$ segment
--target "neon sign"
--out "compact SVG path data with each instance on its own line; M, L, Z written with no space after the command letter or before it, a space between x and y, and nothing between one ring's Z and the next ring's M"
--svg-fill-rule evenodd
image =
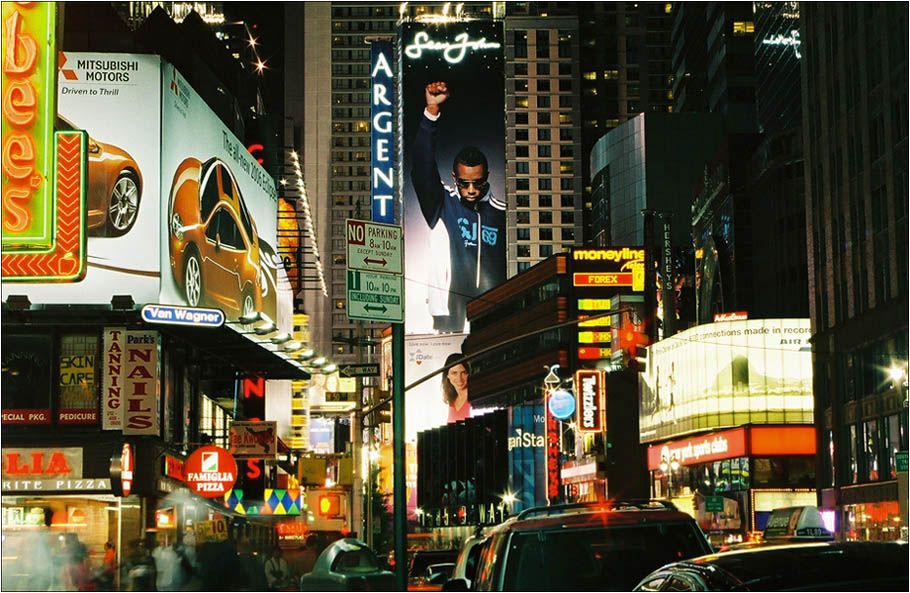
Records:
M421 31L416 34L411 44L405 47L404 52L407 57L413 59L418 59L422 57L424 51L442 52L447 63L454 64L461 62L469 50L476 51L501 48L501 44L497 42L488 42L485 37L475 40L471 40L467 32L456 35L453 42L431 40L427 32Z
M55 88L56 65L54 60L56 11L54 2L4 2L2 9L3 29L2 160L3 249L50 249L54 239L54 214L51 205L54 193L51 186L54 152Z
M596 370L578 370L575 375L575 389L578 394L579 403L576 422L578 432L600 432L605 428L604 409L604 382L603 372Z
M800 34L798 30L791 30L789 36L778 34L761 41L764 45L792 47L795 55L799 59L801 58L801 54L800 50L801 44Z
M371 43L371 80L372 86L371 101L371 187L372 221L384 223L394 223L394 209L393 205L394 187L394 172L392 110L394 102L394 82L390 62L392 51L392 43L380 41Z

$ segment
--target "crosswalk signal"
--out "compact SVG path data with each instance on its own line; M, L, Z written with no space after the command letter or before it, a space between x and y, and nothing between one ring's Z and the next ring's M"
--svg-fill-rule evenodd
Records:
M331 518L339 516L341 513L341 502L339 494L323 494L319 496L318 503L318 512L320 516Z

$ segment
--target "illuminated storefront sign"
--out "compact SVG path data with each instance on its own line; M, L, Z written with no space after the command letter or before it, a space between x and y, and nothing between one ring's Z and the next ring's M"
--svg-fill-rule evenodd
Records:
M681 332L671 338L654 343L649 347L647 368L642 377L639 423L642 442L652 442L691 433L729 426L735 413L738 424L762 424L775 423L798 424L814 422L814 400L812 395L811 332L809 319L752 319L739 321L727 321L701 325Z
M124 443L121 447L116 450L111 458L110 473L112 490L116 496L121 496L125 497L130 495L134 478L135 462L135 453L132 445L128 443Z
M705 435L648 446L648 466L651 471L659 469L662 459L665 463L673 459L684 465L689 465L747 456L761 457L787 455L814 455L816 451L815 439L816 435L814 426L799 425L795 426L753 426L710 433Z
M30 249L47 250L54 244L53 188L54 134L56 73L55 48L56 2L3 2L2 12L3 26L2 167L3 249Z
M187 458L185 465L187 484L193 492L207 498L222 498L231 490L237 479L237 465L233 458L228 451L215 446L205 446L197 449Z
M373 222L394 223L394 181L395 173L393 122L394 90L394 79L391 66L393 53L392 43L385 41L376 41L371 44L371 166L371 183L372 217Z
M473 41L467 32L458 33L452 41L438 41L431 39L427 32L421 31L416 34L411 43L406 46L404 50L406 57L413 59L420 59L424 52L442 52L446 62L453 64L461 63L469 50L475 52L490 49L499 49L502 45L497 42L488 42L484 36Z
M578 334L578 342L581 344L590 344L611 343L612 339L612 332L608 331L580 331Z
M553 504L559 502L561 498L560 487L560 469L559 456L560 428L559 423L553 415L547 413L546 418L546 471L547 499L549 504Z
M630 272L626 273L579 273L573 274L573 286L591 286L620 287L633 286L633 273Z
M551 415L559 420L564 421L573 416L576 410L576 403L575 396L567 390L561 388L552 390L548 398L547 404L547 408Z
M578 299L577 308L581 311L608 311L612 308L612 303L610 299L605 299L585 298L583 299Z
M123 390L122 406L123 414L123 424L122 429L124 435L159 435L158 394L158 332L136 331L127 331L125 338L125 355L122 378Z
M123 422L122 402L123 394L123 370L126 327L108 327L104 329L102 359L102 430L122 430Z
M714 322L727 321L739 321L748 319L748 311L739 311L741 312L718 313L714 314Z
M31 448L2 448L2 492L35 491L110 491L110 480L105 478L83 477L83 449L78 447L64 447L43 449Z
M150 305L144 305L141 311L142 318L145 322L169 325L180 325L217 328L223 325L225 321L224 313L218 309L199 308L165 305Z
M599 432L605 429L605 411L604 376L602 372L597 370L578 370L575 375L575 391L578 395L578 406L576 424L577 432Z
M585 347L581 347L577 349L577 357L581 360L598 360L611 357L613 351L609 348Z

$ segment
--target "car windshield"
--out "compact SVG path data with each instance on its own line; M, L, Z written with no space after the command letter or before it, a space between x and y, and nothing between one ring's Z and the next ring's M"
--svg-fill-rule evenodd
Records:
M514 533L510 539L503 584L504 590L570 590L574 591L617 590L629 591L647 574L665 564L703 554L705 550L693 523L673 523L628 525L554 531L550 530Z

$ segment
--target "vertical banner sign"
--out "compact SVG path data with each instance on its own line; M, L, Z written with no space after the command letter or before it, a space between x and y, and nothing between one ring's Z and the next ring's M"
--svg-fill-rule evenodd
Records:
M575 390L578 395L578 402L576 423L577 431L581 433L591 433L603 431L605 427L604 376L601 370L578 370L575 375Z
M662 292L663 326L663 339L670 337L676 333L676 308L674 284L674 277L672 245L672 213L660 213L662 235L661 262Z
M104 330L102 357L102 430L121 430L123 426L123 414L122 407L124 372L124 353L126 336L126 329L122 327L109 327Z
M406 334L457 333L466 331L466 302L502 283L506 279L505 192L505 141L503 31L501 22L472 21L440 24L404 23L400 29L401 125L403 222L405 227L405 266L407 270L405 326Z
M56 2L2 2L2 65L3 88L2 99L2 251L29 250L47 251L53 249L55 236L53 207L54 122L56 114L56 49L55 44Z
M394 196L395 160L393 127L394 79L391 65L393 56L392 43L385 41L378 41L371 43L371 187L372 221L384 223L394 223Z
M545 414L546 432L546 474L547 500L548 504L558 504L561 500L560 477L560 423L550 414Z
M159 435L159 417L158 352L158 332L140 331L126 331L125 336L125 347L123 389L123 397L121 405L123 409L123 435Z

